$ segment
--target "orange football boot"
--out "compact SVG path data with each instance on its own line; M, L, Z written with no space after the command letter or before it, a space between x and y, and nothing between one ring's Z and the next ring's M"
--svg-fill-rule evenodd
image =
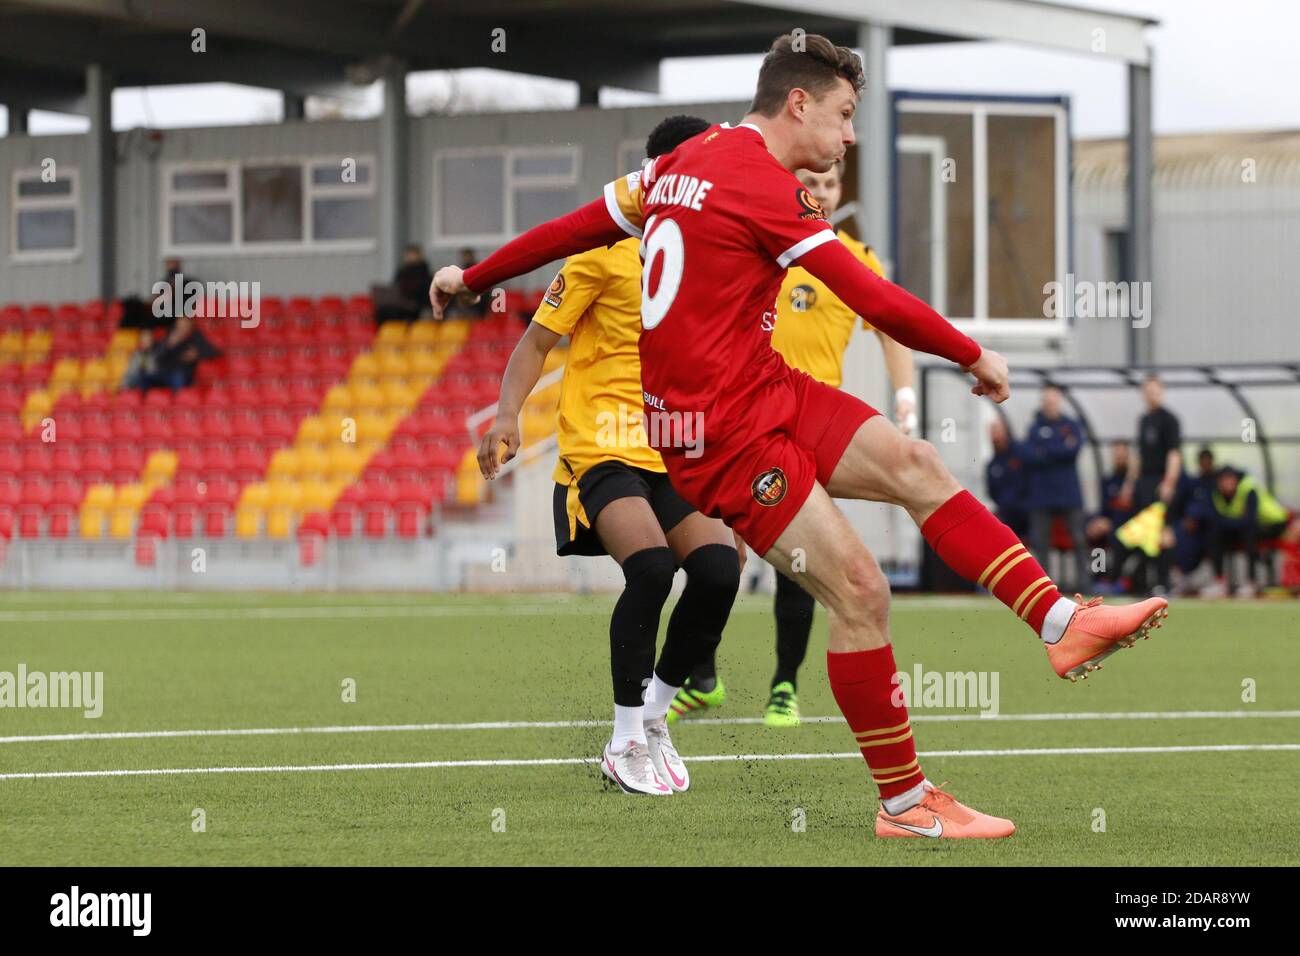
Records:
M1073 615L1065 633L1057 643L1045 645L1051 666L1058 675L1073 682L1102 667L1101 662L1120 649L1131 647L1140 639L1148 639L1151 631L1162 626L1163 621L1168 615L1168 603L1164 598L1154 597L1134 604L1109 606L1102 605L1100 596L1084 604L1081 595L1075 595L1080 607Z
M1012 821L985 814L964 805L940 788L930 788L919 804L898 815L889 815L882 807L876 818L875 833L877 837L977 838L984 839L1009 837L1016 831Z

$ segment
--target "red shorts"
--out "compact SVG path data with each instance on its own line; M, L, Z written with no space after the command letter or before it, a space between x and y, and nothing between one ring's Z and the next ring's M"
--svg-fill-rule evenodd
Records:
M721 429L706 419L702 435L702 453L691 459L684 448L660 448L672 484L680 495L703 514L721 518L761 556L770 549L804 503L815 481L825 486L857 429L878 411L852 395L819 382L802 371L787 368L788 374L769 383L746 412L747 421L737 426L727 422ZM720 439L713 437L719 430L726 435Z

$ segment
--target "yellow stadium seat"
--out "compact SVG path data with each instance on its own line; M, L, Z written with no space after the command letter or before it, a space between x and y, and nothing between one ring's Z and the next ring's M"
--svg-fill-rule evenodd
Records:
M297 433L296 442L298 447L322 446L337 438L337 433L331 431L326 419L318 414L304 418Z
M376 412L371 412L357 416L357 435L358 443L366 447L382 446L386 443L395 423L391 422L389 418Z
M82 538L102 538L104 531L106 512L104 508L83 503L80 511L79 530Z
M114 332L109 344L108 350L109 354L129 354L134 352L139 348L141 335L139 331L128 329L120 329Z
M352 388L346 384L336 384L329 389L322 404L323 411L328 414L343 415L350 413L353 408L354 402Z
M37 425L45 418L49 416L53 406L53 398L47 391L39 389L30 392L25 400L21 416L24 430L29 430Z
M292 531L294 522L302 506L303 498L302 486L298 482L284 481L274 481L269 484L270 498L270 505L267 511L267 522L266 533L270 538L281 539L289 537Z
M57 361L52 368L49 381L51 385L64 385L73 386L79 383L81 376L81 364L77 358L65 357Z
M379 357L373 352L360 352L353 361L348 378L352 382L374 381L380 377L381 371Z
M412 324L409 329L406 340L408 347L427 348L431 347L438 339L440 324L430 321L420 321Z
M138 511L149 497L152 490L142 483L128 483L117 487L115 498L115 506L128 508Z
M363 450L355 445L341 444L331 447L327 453L329 460L329 474L331 479L351 481L360 473L369 457Z
M88 487L83 498L83 505L103 509L111 507L114 503L116 492L115 485L105 483L103 484L95 484Z
M20 331L14 330L0 336L0 365L20 361L23 353L23 336Z
M52 343L52 335L48 329L37 329L29 332L24 340L23 347L24 361L29 364L43 360L48 353Z
M403 381L393 381L384 383L381 387L385 397L385 407L390 411L397 410L403 412L407 412L415 405L419 398L422 390Z
M456 500L459 505L468 507L477 505L482 501L485 484L477 465L476 452L471 449L466 452L458 466L456 478Z
M131 538L134 533L135 521L138 510L127 507L115 506L111 509L109 533L112 538L118 540L126 540Z
M471 328L471 321L467 319L455 319L442 322L442 333L439 338L440 343L449 344L459 347L468 339Z
M441 374L444 363L435 352L416 352L408 355L408 376L422 376L436 377Z
M377 385L367 384L354 384L351 389L353 402L352 408L354 412L363 414L367 411L374 411L383 407L385 403L384 393Z
M270 505L271 495L269 485L259 482L246 485L240 496L236 510L235 521L235 536L241 538L254 538L260 535L263 515Z
M408 323L390 321L380 325L375 341L377 345L399 345L406 342L408 333Z
M293 448L281 448L274 453L270 461L268 469L268 475L271 480L284 479L294 479L301 473L301 461L299 451Z
M409 372L409 360L406 354L401 352L385 352L379 357L380 381L405 378Z
M80 384L83 395L100 390L108 386L111 380L109 363L102 359L89 359L82 365Z
M298 476L300 480L318 480L323 479L329 474L329 459L327 453L318 446L307 446L298 448Z
M150 454L146 462L144 474L144 482L154 486L169 482L174 475L178 464L178 456L176 452L168 450L156 450Z
M341 482L311 481L303 484L302 501L302 512L329 512L343 487Z

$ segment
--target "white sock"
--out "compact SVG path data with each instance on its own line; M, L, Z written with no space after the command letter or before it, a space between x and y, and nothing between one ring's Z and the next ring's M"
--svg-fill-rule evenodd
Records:
M1045 616L1040 636L1045 644L1056 644L1064 634L1078 605L1073 601L1062 596L1054 603Z
M644 731L643 714L644 707L640 706L631 707L615 705L614 729L610 744L610 752L616 753L623 749L630 742L635 741L644 746L647 742Z
M665 717L672 701L680 688L669 685L660 679L655 673L645 695L644 720L647 724Z
M896 816L919 804L927 791L933 789L927 780L923 778L922 782L904 793L888 799L882 800L882 804L887 814Z

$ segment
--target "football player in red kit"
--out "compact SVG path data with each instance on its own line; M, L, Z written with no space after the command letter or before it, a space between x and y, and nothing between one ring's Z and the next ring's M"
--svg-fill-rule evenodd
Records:
M874 831L881 837L993 838L1012 835L1013 823L969 808L927 781L919 766L907 709L893 700L895 665L889 634L889 587L875 560L832 500L833 496L890 502L906 509L938 556L969 581L985 588L1040 635L1055 673L1073 680L1099 667L1103 658L1147 635L1167 613L1163 598L1117 607L1066 599L1017 537L953 479L933 445L906 437L886 418L856 398L790 368L770 346L778 291L787 267L796 262L825 283L854 312L905 346L948 359L973 376L972 392L1002 403L1009 395L1007 362L962 333L908 292L871 273L845 246L791 170L829 170L854 142L852 121L864 77L856 53L813 34L775 40L760 69L755 99L742 124L713 126L638 171L607 185L604 198L522 235L468 271L450 265L437 272L429 295L436 315L453 294L478 292L561 257L632 235L641 238L643 264L641 358L644 401L650 435L680 496L702 513L723 518L759 554L808 589L829 611L828 674L834 695L868 764L882 801ZM684 423L703 424L703 442L682 440Z

